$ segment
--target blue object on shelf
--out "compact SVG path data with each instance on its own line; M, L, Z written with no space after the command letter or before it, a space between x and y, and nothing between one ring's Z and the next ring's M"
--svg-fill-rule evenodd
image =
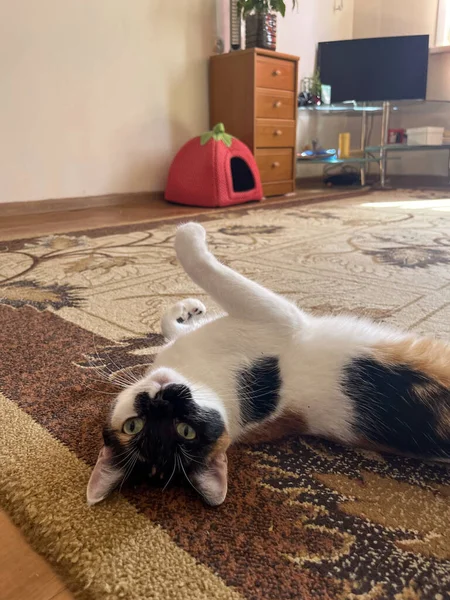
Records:
M307 160L316 159L320 158L321 160L331 159L336 156L336 150L332 149L324 150L322 149L317 151L309 150L302 152L297 155L298 160Z

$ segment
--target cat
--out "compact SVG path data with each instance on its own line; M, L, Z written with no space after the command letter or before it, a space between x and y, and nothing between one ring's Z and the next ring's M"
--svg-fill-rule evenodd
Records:
M311 316L291 302L221 264L207 248L205 229L197 223L188 223L177 229L175 243L177 257L188 276L208 294L224 311L223 315L208 315L203 304L194 298L178 302L162 317L161 326L168 343L158 355L150 370L140 381L121 391L114 402L103 434L104 442L88 485L87 499L90 506L105 499L135 468L168 483L175 473L182 473L208 504L216 506L224 502L227 492L227 448L234 442L273 439L294 433L320 436L340 443L439 461L450 461L450 346L438 340L422 338L351 316Z

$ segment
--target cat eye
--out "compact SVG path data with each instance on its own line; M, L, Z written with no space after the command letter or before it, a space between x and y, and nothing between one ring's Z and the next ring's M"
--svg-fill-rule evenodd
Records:
M179 435L183 438L190 441L196 438L196 433L194 429L189 425L185 423L181 422L176 425L176 430L178 434Z
M124 422L122 430L124 434L131 435L135 435L142 431L144 424L144 420L138 417L134 417L127 420Z

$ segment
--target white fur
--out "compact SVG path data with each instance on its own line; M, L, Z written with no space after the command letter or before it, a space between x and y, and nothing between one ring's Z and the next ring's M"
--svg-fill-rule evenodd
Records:
M178 324L175 319L202 303L191 299L177 304L164 315L162 321L164 335L173 341L160 352L149 374L138 384L122 392L114 408L113 419L117 426L132 415L133 399L138 391L152 391L153 387L161 384L161 372L173 383L182 381L190 387L194 399L199 405L215 407L221 412L233 442L245 433L240 418L240 407L236 392L236 373L253 360L263 356L278 356L282 383L280 401L276 411L268 420L272 420L287 410L297 413L305 420L310 433L340 440L347 443L356 441L353 431L354 411L351 400L341 392L340 381L343 367L350 359L367 353L375 343L401 339L402 334L370 322L349 317L315 317L306 314L292 303L221 264L208 250L205 240L205 231L200 225L190 223L178 229L176 237L176 250L178 258L189 277L207 292L227 313L215 318L198 315Z

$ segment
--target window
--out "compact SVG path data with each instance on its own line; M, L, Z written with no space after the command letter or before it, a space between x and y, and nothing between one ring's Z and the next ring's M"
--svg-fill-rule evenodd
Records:
M436 46L450 46L450 0L439 0L438 13L436 36Z

